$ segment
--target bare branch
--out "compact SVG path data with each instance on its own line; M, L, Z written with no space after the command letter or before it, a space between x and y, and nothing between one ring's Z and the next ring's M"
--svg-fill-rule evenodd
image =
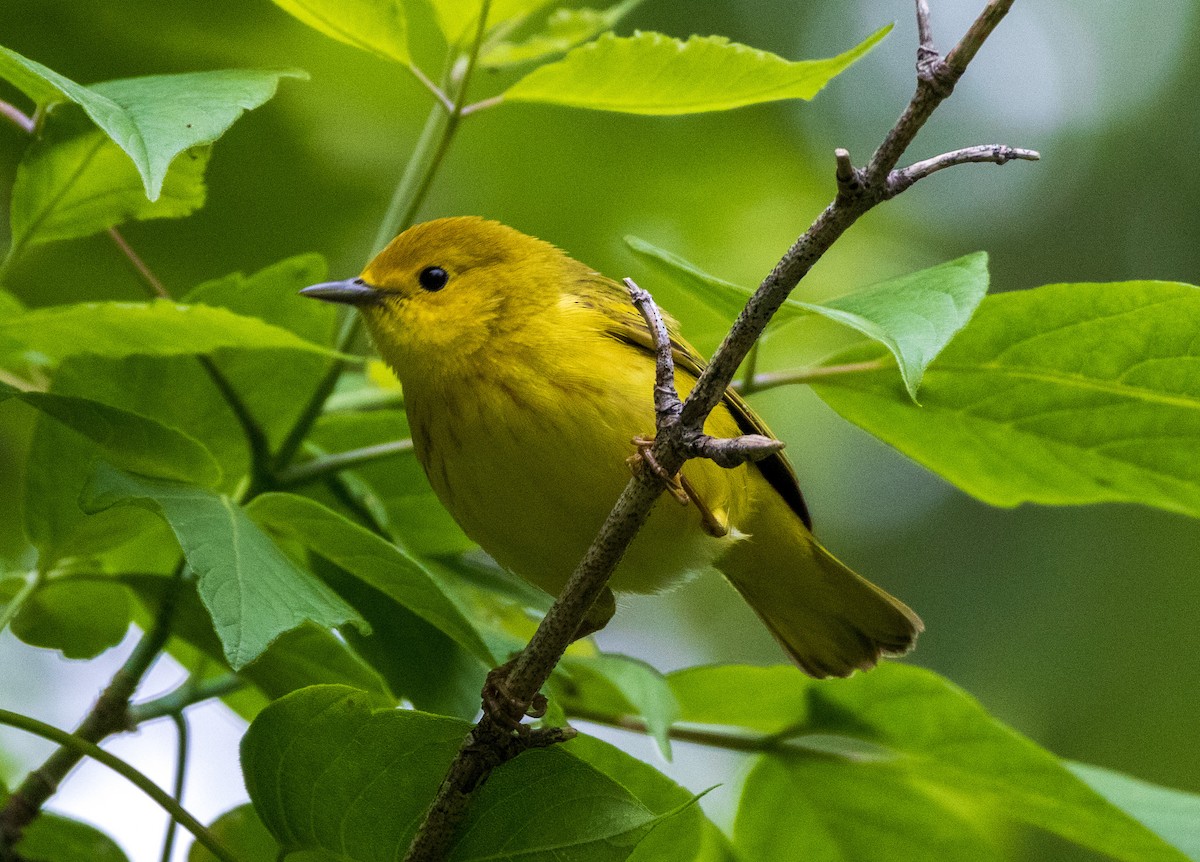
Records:
M937 60L937 53L934 43L930 18L930 12L927 0L916 0L916 13L919 39L918 58L918 67L925 63Z
M632 301L645 319L651 335L656 357L656 372L654 394L657 427L661 430L665 425L678 416L683 406L675 386L674 365L670 336L660 311L649 292L641 288L630 278L625 278L624 282L629 292Z
M782 441L760 435L751 434L732 438L718 438L702 435L690 443L689 448L691 456L706 458L725 468L732 468L750 461L758 461L782 451L786 445Z
M1005 145L992 144L990 145L978 145L942 154L913 164L906 168L892 171L888 179L888 189L889 197L901 193L917 181L946 168L969 163L991 163L1002 165L1012 160L1026 160L1035 161L1040 159L1040 155L1037 151L1012 147Z

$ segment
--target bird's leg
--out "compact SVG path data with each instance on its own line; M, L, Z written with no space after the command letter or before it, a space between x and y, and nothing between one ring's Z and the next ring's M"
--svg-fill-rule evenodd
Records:
M654 443L654 438L639 436L633 438L631 442L636 448L636 452L627 458L626 462L632 472L647 468L663 481L668 490L681 505L686 505L689 501L689 495L681 484L679 475L670 476L654 457L651 450Z
M510 729L522 733L528 733L528 726L521 723L525 715L536 719L545 716L548 706L546 697L538 691L529 704L525 704L508 692L506 680L518 658L514 657L502 665L491 670L487 675L482 692L484 710ZM610 588L605 587L580 624L572 640L579 640L600 630L609 622L615 613L615 596Z

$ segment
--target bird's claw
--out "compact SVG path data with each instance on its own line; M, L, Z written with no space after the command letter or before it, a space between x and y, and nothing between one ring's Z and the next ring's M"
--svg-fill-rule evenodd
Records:
M627 458L626 462L632 472L647 468L665 484L668 490L681 505L687 505L690 498L688 494L681 483L679 474L671 475L658 463L651 451L655 441L653 437L637 436L631 440L636 449L635 453Z
M539 692L535 694L531 702L526 703L510 693L507 687L507 677L514 663L510 661L488 672L481 694L483 711L508 729L520 733L528 733L529 727L521 722L525 716L537 719L544 716L548 708L548 702L545 696Z

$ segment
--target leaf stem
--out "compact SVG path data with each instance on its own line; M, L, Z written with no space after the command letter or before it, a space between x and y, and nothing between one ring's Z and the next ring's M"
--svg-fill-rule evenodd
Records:
M836 365L810 367L785 371L757 374L732 384L732 387L742 395L749 395L785 385L802 384L830 377L866 373L887 368L892 364L887 358L882 359Z
M246 686L246 682L233 673L210 681L198 682L190 679L175 689L154 699L130 706L129 713L130 723L136 725L159 718L181 714L187 707L235 692Z
M28 716L0 709L0 724L16 728L60 744L60 751L67 750L72 752L74 762L90 757L125 778L145 793L176 821L195 836L196 840L223 862L238 862L235 856L216 840L210 831L150 779L127 762L102 749L93 742L78 735L69 733ZM5 834L0 837L0 852L8 852L18 842L14 839L8 844L9 836Z
M3 100L0 100L0 116L9 121L23 132L32 135L36 128L35 119L31 116L24 113L13 105Z
M176 728L177 739L176 766L172 797L182 811L182 805L189 749L189 729L186 717L179 711L171 715ZM178 822L173 816L168 822L159 862L170 862L177 832Z
M670 738L675 741L692 743L739 752L756 753L772 750L778 747L778 740L775 736L743 734L676 726L671 726L667 731ZM634 716L622 715L613 715L576 708L568 711L568 717L591 723L647 735L651 732L646 722Z
M27 572L24 584L17 593L5 606L0 615L0 633L6 628L16 616L27 601L45 581L44 575L38 570Z
M284 488L308 483L333 473L397 455L412 452L414 444L410 438L397 440L318 457L312 460L291 466L277 474L275 478L276 485Z

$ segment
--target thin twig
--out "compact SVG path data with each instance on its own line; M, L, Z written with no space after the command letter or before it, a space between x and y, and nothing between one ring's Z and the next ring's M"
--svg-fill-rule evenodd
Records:
M285 488L304 484L322 478L327 475L400 454L406 454L413 451L413 441L409 438L402 439L318 457L312 460L291 466L277 474L274 481L277 486Z
M914 163L906 168L895 170L889 175L888 186L889 197L901 193L917 181L945 168L971 163L991 163L1003 165L1012 160L1024 160L1035 161L1040 159L1040 155L1037 151L1011 147L1006 145L992 144L990 145L978 145L949 152Z
M149 778L125 761L102 749L93 742L77 734L72 734L27 716L0 709L0 724L14 727L60 744L60 751L71 751L74 763L86 756L113 770L132 783L146 794L195 837L197 841L223 862L239 862L203 825ZM20 837L3 834L0 838L0 860L15 856L13 849Z
M24 113L13 105L0 99L0 115L26 133L32 135L36 128L36 123L33 117Z
M116 227L110 227L107 232L110 238L131 263L154 294L159 297L170 300L172 296L163 283L128 243Z
M172 796L179 807L183 809L183 797L189 751L189 730L186 717L180 712L175 712L171 717L176 729L177 742L176 767ZM173 818L169 818L160 857L161 862L171 862L172 854L179 822Z
M443 89L436 84L414 63L407 66L417 80L430 91L447 112L454 110L454 102L446 94Z
M756 375L750 380L743 379L732 384L732 388L744 395L753 394L785 385L802 384L830 377L871 372L891 367L892 363L888 358L863 362L824 366L817 366L778 372L770 372Z
M634 305L645 319L651 335L656 357L656 374L654 390L654 400L656 412L656 425L661 429L677 418L682 408L682 404L675 386L675 377L671 339L662 315L648 291L641 288L630 278L625 278L624 282Z
M130 699L144 676L161 652L169 637L176 606L184 581L184 565L181 561L167 587L151 628L144 635L71 737L85 744L97 743L111 734L131 727L128 710ZM4 859L4 853L18 842L25 829L39 814L42 806L56 791L60 782L87 752L74 744L61 746L39 767L31 772L12 793L0 811L0 860Z
M182 713L187 707L230 694L247 686L246 682L233 673L210 681L196 682L191 679L170 692L145 702L133 704L129 707L129 722L136 726L155 719Z
M889 174L936 107L945 99L970 59L1010 6L1013 0L992 0L952 54L953 64L934 59L918 70L917 91L864 170L849 168L849 156L838 153L838 196L784 255L747 304L686 399L676 420L661 428L649 453L661 470L637 470L606 519L598 535L526 647L514 661L504 682L506 693L520 704L529 704L552 671L665 486L662 475L673 476L695 452L695 443L709 414L722 399L738 367L788 295L826 251L860 216L888 197ZM487 712L467 737L425 816L406 858L412 862L444 859L454 841L455 829L466 813L472 794L497 764L513 736L501 718ZM928 13L920 3L918 14ZM930 32L927 21L920 27Z

